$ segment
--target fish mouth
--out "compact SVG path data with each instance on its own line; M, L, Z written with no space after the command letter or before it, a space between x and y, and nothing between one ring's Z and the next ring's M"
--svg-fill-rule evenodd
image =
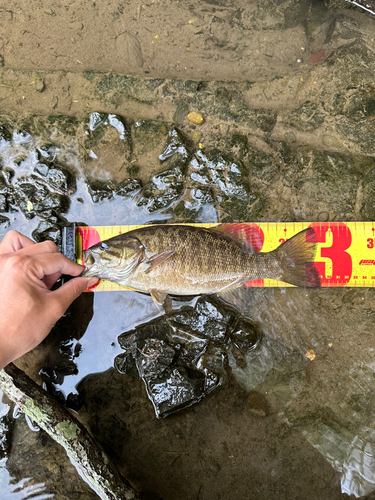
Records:
M96 274L93 268L95 267L95 259L91 253L86 250L82 252L82 265L86 268L81 272L80 276L83 277L92 277Z
M85 267L79 276L82 277L94 277L94 273L95 274L91 268L91 266L89 267Z

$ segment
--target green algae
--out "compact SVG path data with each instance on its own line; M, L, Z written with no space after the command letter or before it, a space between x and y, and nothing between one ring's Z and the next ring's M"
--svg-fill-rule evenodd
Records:
M79 433L79 429L76 424L70 421L62 421L56 425L56 431L63 436L64 439L68 441L75 439Z

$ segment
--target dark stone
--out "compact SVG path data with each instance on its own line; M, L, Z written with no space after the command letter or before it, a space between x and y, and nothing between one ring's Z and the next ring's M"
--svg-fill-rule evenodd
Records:
M180 164L184 164L189 158L189 154L187 150L186 145L181 133L176 129L174 128L169 131L168 139L163 151L159 156L160 161L164 162L168 159L173 157L174 161Z
M226 373L228 340L233 337L242 342L242 349L254 348L260 337L255 334L254 325L247 319L238 320L236 310L213 296L198 298L194 308L189 307L149 322L121 335L118 340L125 353L116 357L115 366L120 373L129 373L135 361L138 373L146 385L148 396L153 403L157 417L164 417L197 402L210 392L223 383Z
M53 241L60 248L62 243L61 226L52 223L48 220L42 220L38 225L37 229L32 232L32 237L36 242L40 242L48 240Z
M8 207L7 196L4 194L0 194L0 212L6 212L8 211Z
M178 201L183 191L185 177L180 167L176 167L170 170L167 170L154 176L150 182L146 185L141 197L138 202L138 206L147 206L147 209L151 212L158 210L167 208L174 202Z
M247 350L252 349L257 345L261 337L259 327L247 318L241 317L237 323L234 329L231 334L231 339L234 345L239 349L243 349Z
M94 203L102 202L104 200L108 200L113 199L114 195L114 191L110 186L103 184L99 182L95 182L88 185L89 192Z
M9 454L11 447L12 440L11 436L13 428L14 422L15 421L8 416L9 415L5 415L0 418L0 461L4 458Z
M124 196L128 196L135 193L139 191L142 187L141 181L137 179L126 179L120 183L117 187L116 192L117 195Z

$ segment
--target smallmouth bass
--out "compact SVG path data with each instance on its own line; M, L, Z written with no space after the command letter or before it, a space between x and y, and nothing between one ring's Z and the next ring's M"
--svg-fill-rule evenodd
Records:
M185 225L157 225L136 229L101 242L82 252L86 267L81 276L107 279L121 285L128 286L140 292L149 293L158 305L163 304L168 295L196 295L218 293L239 287L249 281L268 278L277 280L303 287L320 287L319 274L313 262L316 249L316 236L313 228L309 228L297 234L270 252L255 252L251 242L251 234L243 239L248 224L223 224L210 229L201 227Z

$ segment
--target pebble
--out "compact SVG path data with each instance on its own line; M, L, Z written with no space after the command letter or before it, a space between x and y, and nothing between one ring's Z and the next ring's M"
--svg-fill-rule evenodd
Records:
M43 79L37 79L35 82L35 87L36 91L40 93L44 91L45 86L44 81Z
M325 211L318 213L318 221L321 222L328 222L330 218L330 216L329 212Z
M197 125L199 125L203 123L204 121L203 115L199 112L191 111L187 116L188 120L193 123Z

